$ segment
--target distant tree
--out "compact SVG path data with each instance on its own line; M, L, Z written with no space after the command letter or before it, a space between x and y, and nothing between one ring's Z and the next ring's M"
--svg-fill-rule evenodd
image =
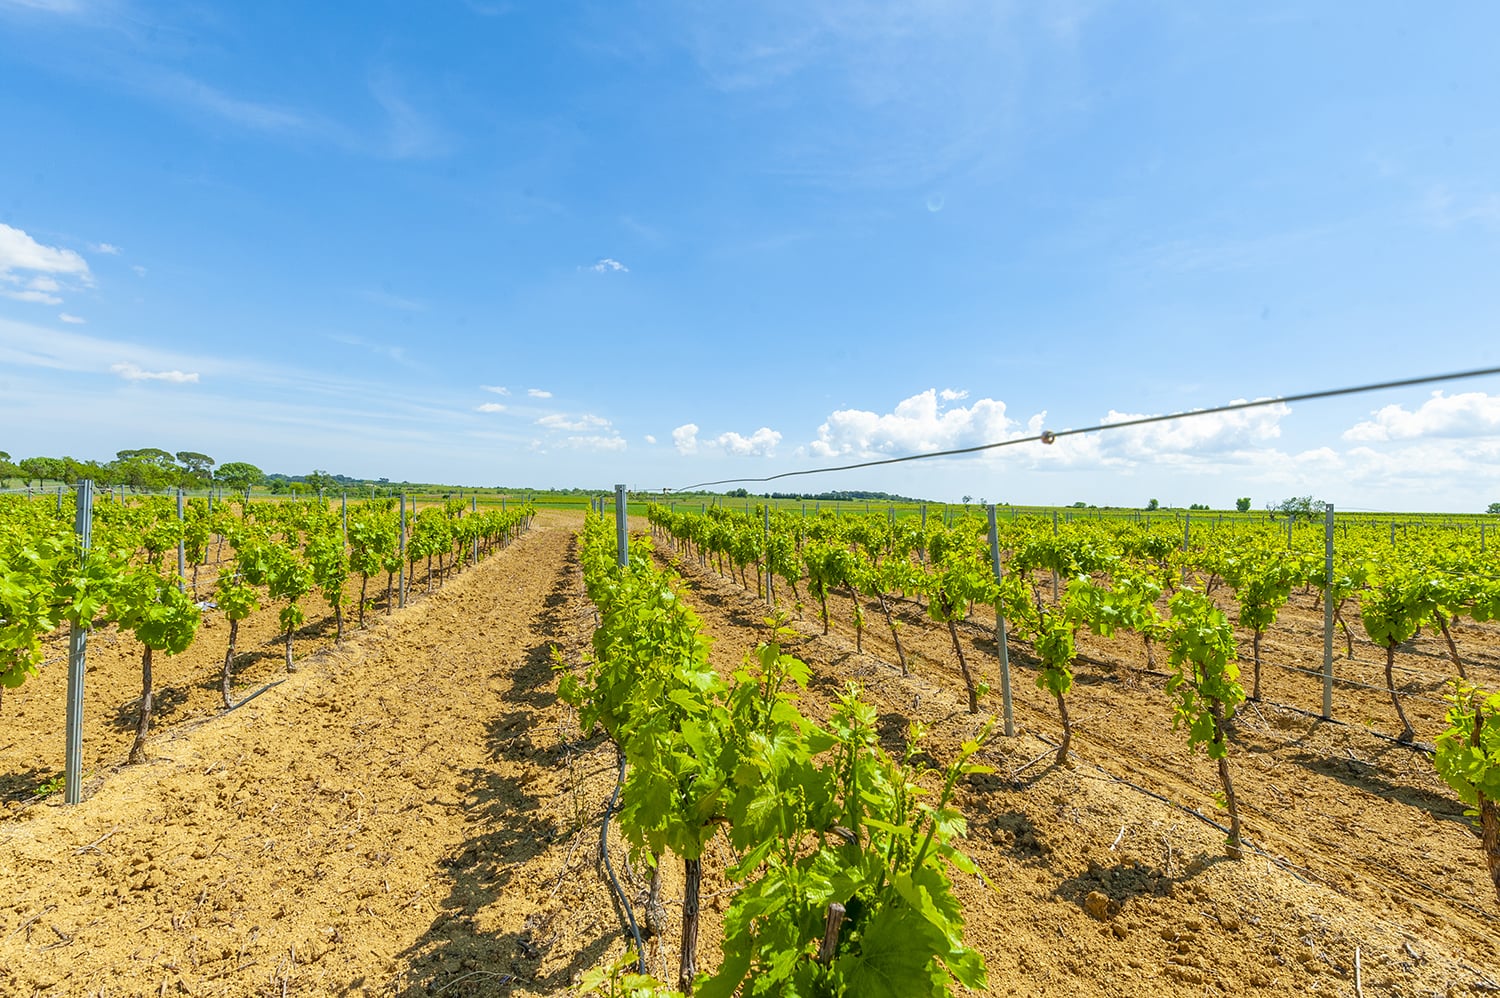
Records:
M971 503L973 497L970 495L964 495L962 498L962 504L967 505Z
M1500 514L1500 502L1493 502L1488 505L1487 512L1491 514Z
M1073 508L1087 508L1087 504L1083 501L1077 501L1072 504Z
M9 454L0 450L0 487L8 479L14 477L18 477L20 473L19 468L12 462Z
M333 476L322 470L316 470L303 477L308 488L314 494L331 489L337 484L337 480Z
M60 480L63 473L62 462L58 459L46 457L23 458L17 465L19 471L28 484L34 479L40 486L45 479L53 479Z
M206 480L212 477L212 469L216 462L210 457L202 453L186 451L176 453L175 458L183 467L189 476L197 479Z
M1207 504L1195 503L1189 506L1189 511L1205 511L1210 510L1211 507Z
M1151 498L1145 508L1149 511L1156 510L1160 508L1159 500L1155 498Z
M174 456L169 452L156 448L142 448L131 450L124 450L117 452L116 457L119 461L137 460L163 468L176 468Z
M229 489L240 491L262 484L265 478L264 474L257 466L244 462L228 462L217 467L214 479Z
M1243 497L1236 499L1236 509L1240 512L1248 512L1251 507L1252 501L1250 497Z
M1309 496L1287 498L1277 505L1267 507L1275 514L1279 512L1291 519L1313 519L1323 514L1327 506L1326 501L1316 500Z

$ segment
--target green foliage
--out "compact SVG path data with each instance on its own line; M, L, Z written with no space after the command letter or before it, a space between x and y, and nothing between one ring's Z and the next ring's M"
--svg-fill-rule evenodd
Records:
M1228 750L1213 716L1214 704L1220 705L1227 720L1245 699L1244 689L1240 686L1233 629L1226 616L1203 594L1184 588L1169 600L1171 628L1168 640L1169 660L1176 673L1166 683L1167 693L1172 699L1174 730L1186 724L1190 748L1206 746L1209 758L1222 759Z
M110 616L122 629L131 631L140 642L155 651L163 651L170 655L180 654L190 646L199 626L201 613L190 597L180 590L176 582L163 576L150 564L137 568L125 575L111 597Z
M1436 738L1435 766L1439 774L1471 809L1477 809L1479 795L1492 802L1500 801L1500 693L1489 694L1455 679L1447 716L1448 728ZM1480 728L1476 744L1475 736L1476 722Z

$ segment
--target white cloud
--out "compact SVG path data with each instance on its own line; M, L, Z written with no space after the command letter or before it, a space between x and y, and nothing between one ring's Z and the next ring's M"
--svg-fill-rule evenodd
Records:
M944 401L954 401L966 399L970 393L966 390L944 389L939 394L939 398Z
M625 439L617 435L608 436L598 435L587 435L585 436L570 436L560 441L560 446L578 450L609 451L623 451L628 447Z
M21 229L0 223L0 275L13 270L39 271L44 273L71 274L87 279L89 275L89 269L83 258L75 251L45 246L37 242Z
M648 434L644 436L644 439L647 444L654 445L657 443L657 439L654 435Z
M782 434L767 427L761 427L748 437L732 431L724 433L715 439L714 444L729 454L735 456L774 456L774 449L782 438Z
M622 263L615 259L606 257L591 265L588 269L597 273L607 273L611 272L628 273L630 269Z
M975 401L971 406L946 408L940 404L938 390L929 389L897 404L892 412L882 414L866 410L848 409L834 411L819 428L818 438L809 445L810 453L819 457L862 456L886 456L952 449L997 441L1016 435L1017 424L1006 416L1006 403L986 398ZM945 402L964 397L961 393L946 390L943 394Z
M33 291L52 292L60 291L62 287L59 282L53 278L45 276L38 276L25 283L26 287Z
M160 381L177 384L199 383L199 374L175 370L154 372L145 370L133 363L124 362L112 365L110 370L128 381Z
M673 445L679 454L688 455L716 451L731 456L774 456L774 450L783 438L781 433L766 427L761 427L748 436L733 431L725 432L712 439L702 440L698 436L700 429L697 424L687 423L672 430ZM650 442L655 443L654 438L647 438Z
M573 432L577 433L592 430L609 428L611 424L609 420L595 415L585 414L575 418L565 414L550 414L536 420L536 424L551 430Z
M62 299L58 296L37 290L10 291L0 291L0 295L19 301L45 304L50 305L57 305L62 303Z
M112 255L118 255L122 252L119 247L109 243L98 243L91 246L92 251L99 254Z
M140 265L133 265L131 269L140 277L145 277L147 273L147 268Z
M1105 433L1100 436L1101 450L1131 459L1154 460L1165 454L1220 454L1257 447L1280 437L1280 423L1291 411L1289 406L1279 403L1254 409L1200 415ZM1144 418L1144 414L1130 414L1110 410L1100 422L1106 425Z
M503 412L507 410L507 406L503 404L490 402L492 403L484 403L476 407L477 412L492 413Z
M1500 397L1480 392L1463 393L1450 396L1439 390L1413 412L1398 404L1388 405L1372 413L1373 418L1359 423L1343 433L1343 439L1355 442L1371 442L1412 439L1422 437L1473 437L1500 433Z
M528 388L527 395L532 398L541 399L549 399L553 397L553 392L535 388Z
M87 321L84 318L64 312L59 314L58 318L63 322L71 324L83 324Z
M508 388L501 386L481 385L480 388L485 391L504 396L508 396L511 394Z

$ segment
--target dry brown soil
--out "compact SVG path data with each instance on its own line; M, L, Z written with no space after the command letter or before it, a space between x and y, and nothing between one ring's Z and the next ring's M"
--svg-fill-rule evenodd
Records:
M299 672L285 676L269 622L240 646L266 658L244 662L241 693L286 680L230 713L215 709L218 640L160 667L159 685L173 691L146 764L124 768L140 674L134 642L100 635L91 644L85 802L73 808L30 792L61 769L62 667L7 695L0 725L0 995L569 995L580 973L623 953L621 922L599 864L599 820L616 775L613 748L579 733L573 713L557 701L553 649L568 666L582 662L593 623L573 552L578 515L544 513L522 539L336 647L320 624L299 645ZM1488 893L1477 839L1426 757L1375 733L1398 730L1384 694L1340 686L1332 725L1269 701L1319 711L1318 681L1281 667L1319 668L1322 616L1301 596L1266 640L1265 702L1238 715L1231 756L1254 853L1238 863L1224 858L1212 767L1172 731L1161 676L1147 671L1138 639L1085 639L1074 704L1076 765L1058 768L1045 754L1060 731L1053 704L1036 690L1027 646L1012 644L1018 736L996 737L982 753L998 771L963 787L971 851L991 881L959 880L971 940L988 960L992 995L1341 994L1390 995L1469 995L1500 989L1500 904ZM789 647L815 667L803 709L817 717L851 678L879 708L887 744L899 747L910 719L930 724L929 751L940 762L979 725L966 711L950 639L909 602L898 609L912 676L902 676L878 607L867 607L863 652L855 652L850 601L836 597L830 634L804 609ZM683 563L687 594L714 640L714 664L730 670L766 631L764 602L737 584ZM1412 694L1439 694L1446 647L1424 635L1399 656ZM719 845L706 858L702 967L715 966L727 852ZM1456 638L1477 679L1500 681L1500 633L1469 625ZM992 621L961 631L971 663L999 690ZM1384 659L1359 642L1339 675L1378 684ZM610 857L637 907L647 887L611 834ZM647 946L653 970L676 968L675 925ZM1420 741L1436 734L1442 704L1412 701ZM669 868L664 896L680 903L680 878ZM210 634L226 632L210 611Z

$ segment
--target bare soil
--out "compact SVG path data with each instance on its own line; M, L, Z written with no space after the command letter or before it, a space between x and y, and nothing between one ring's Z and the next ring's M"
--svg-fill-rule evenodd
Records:
M170 703L145 765L123 767L140 675L135 642L97 635L91 645L86 753L91 776L79 807L30 792L61 769L62 672L57 666L5 699L0 724L0 986L2 995L559 995L572 993L580 972L624 953L621 917L599 864L600 817L616 779L616 754L555 698L554 654L567 667L582 663L594 621L573 556L577 514L542 513L527 536L335 647L321 630L298 642L300 671L285 675L271 623L240 640L265 658L244 662L241 693L281 681L233 712L217 709L218 640L157 668ZM1018 736L994 738L983 753L998 772L969 780L962 793L971 851L990 881L960 880L970 939L988 960L992 995L1356 994L1375 995L1466 995L1500 990L1500 908L1483 873L1478 838L1425 756L1388 738L1398 727L1384 694L1340 686L1332 725L1270 701L1320 712L1319 681L1281 667L1321 668L1321 613L1302 595L1264 642L1266 701L1237 716L1231 758L1254 852L1239 863L1224 858L1215 770L1172 729L1161 676L1147 670L1138 638L1085 639L1073 709L1075 766L1058 768L1049 757L1060 728L1053 703L1036 688L1027 646L1011 643ZM902 677L878 606L867 606L863 652L855 652L851 602L836 596L829 636L806 609L788 646L815 669L803 709L817 717L850 679L879 707L887 745L899 748L911 719L931 725L927 748L939 763L974 732L948 635L911 602L898 608L912 676ZM714 664L728 671L767 633L763 599L694 565L679 566L713 643ZM728 853L719 846L705 858L701 967L715 967ZM1439 695L1447 647L1425 634L1398 656L1412 693ZM1500 633L1470 624L1455 635L1474 676L1492 686L1500 676ZM996 689L981 707L999 712L993 619L962 629L970 661ZM1381 685L1384 655L1359 642L1339 675ZM610 858L638 914L647 886L611 831ZM676 967L675 923L647 951L658 974ZM1435 735L1443 707L1409 705L1420 742ZM681 906L680 870L668 867L663 897ZM210 610L210 634L228 632Z

